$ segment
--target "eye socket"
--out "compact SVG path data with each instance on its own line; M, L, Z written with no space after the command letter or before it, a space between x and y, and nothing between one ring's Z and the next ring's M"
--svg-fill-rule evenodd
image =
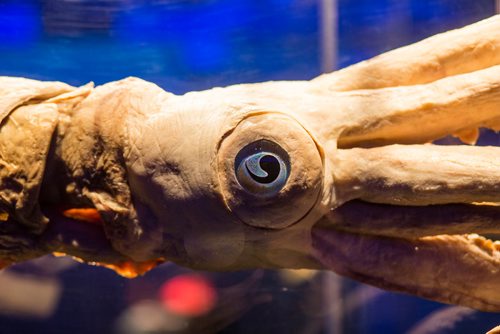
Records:
M276 195L284 186L290 174L290 164L289 157L286 151L274 142L266 140L260 140L251 143L240 150L236 156L234 167L238 183L247 191L261 197L270 197Z
M322 154L316 142L298 121L282 113L260 112L257 114L248 116L237 124L221 141L217 155L217 175L224 203L230 213L235 215L240 221L249 226L276 230L286 228L298 222L319 203L323 182L323 165Z

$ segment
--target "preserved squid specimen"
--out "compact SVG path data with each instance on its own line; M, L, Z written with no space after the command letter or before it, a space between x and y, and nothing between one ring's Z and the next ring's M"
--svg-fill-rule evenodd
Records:
M500 233L500 147L438 146L429 142L452 134L473 145L480 127L500 130L500 15L467 27L442 34L310 81L269 82L237 85L177 96L141 79L129 78L94 88L91 84L77 88L62 83L0 77L0 260L4 266L50 253L67 254L89 263L105 265L128 277L143 273L164 260L193 268L222 271L246 268L303 268L326 269L387 289L406 292L442 302L460 304L487 311L500 311L500 242L494 241Z

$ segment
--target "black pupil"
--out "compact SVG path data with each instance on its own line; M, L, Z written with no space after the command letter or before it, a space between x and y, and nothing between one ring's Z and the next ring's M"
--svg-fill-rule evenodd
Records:
M276 180L280 172L280 164L277 158L271 155L265 155L260 159L259 164L262 169L269 174L265 177L260 177L254 174L247 168L248 172L255 181L266 184L271 183Z

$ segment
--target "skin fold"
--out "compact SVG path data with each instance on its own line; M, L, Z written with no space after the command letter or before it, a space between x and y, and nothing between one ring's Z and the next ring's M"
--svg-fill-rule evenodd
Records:
M430 142L451 134L468 144L474 144L482 127L500 131L500 15L469 26L432 37L341 70L307 81L284 81L245 84L175 95L141 79L129 78L95 87L91 84L77 88L58 82L43 82L21 78L0 77L0 265L5 266L49 253L67 254L87 263L107 266L130 278L168 260L190 268L223 271L251 268L305 268L326 269L383 288L488 311L500 312L500 241L496 241L500 233L500 147L438 146Z

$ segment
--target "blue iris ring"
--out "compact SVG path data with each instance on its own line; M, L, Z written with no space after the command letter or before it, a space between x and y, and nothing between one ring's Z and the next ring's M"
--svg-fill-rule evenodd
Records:
M276 195L283 188L286 183L290 173L290 163L288 154L280 145L268 140L261 140L251 143L240 150L235 159L235 173L239 184L248 192L260 197L270 197Z

